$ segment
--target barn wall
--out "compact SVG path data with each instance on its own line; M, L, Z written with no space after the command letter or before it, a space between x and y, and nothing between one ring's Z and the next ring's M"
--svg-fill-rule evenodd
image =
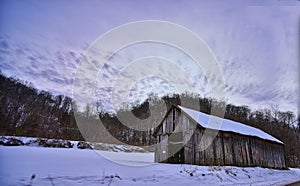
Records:
M155 162L166 162L168 151L167 137L166 135L162 135L156 139L160 140L159 141L159 143L160 144L156 145L155 154Z
M234 161L237 166L249 166L251 165L249 152L248 143L248 139L250 139L246 136L238 135L232 135L232 145L233 149L232 150L233 156L235 159Z
M274 143L255 138L249 138L250 143L251 153L253 161L252 166L257 166L278 168L286 168L284 153L284 146L279 144Z
M283 145L278 144L257 138L248 136L240 135L235 133L225 132L219 131L218 135L214 138L208 135L206 138L202 138L204 132L204 128L198 127L195 131L192 137L185 147L185 161L187 164L206 165L223 165L246 166L257 166L275 168L285 168L284 147ZM200 146L204 146L211 140L213 140L212 144L207 148L203 150Z
M190 138L188 137L185 139L189 141L185 144L185 161L187 164L206 165L213 165L217 164L219 165L223 165L223 159L224 159L221 139L219 135L215 138L211 135L207 135L204 139L203 136L204 129L197 127L194 132ZM193 122L194 121L190 121L190 123ZM187 133L190 134L192 133Z
M180 116L181 114L179 110L173 107L172 110L169 111L167 116L163 119L162 124L159 126L158 127L156 135L156 139L158 143L156 146L155 153L155 162L168 162L169 148L168 140L170 135L175 131L176 132L182 132L182 126L178 125L184 122L180 122L181 117Z
M237 164L235 162L235 157L233 151L234 146L233 145L233 140L231 135L227 133L222 133L223 141L224 157L224 165L233 165Z
M180 120L180 125L182 126L184 137L183 139L184 143L184 149L185 163L188 164L195 164L194 153L195 155L195 143L196 143L193 137L194 130L196 126L196 123L189 119L187 116L183 115L182 116Z
M206 165L213 165L215 164L214 159L215 159L214 152L214 147L213 136L209 135L208 134L205 138L201 138L201 139L203 142L203 147L204 147L210 143L212 144L206 148L203 152L205 158L203 163ZM203 150L202 148L201 150Z
M214 154L214 163L217 165L223 165L225 164L224 159L224 150L222 137L222 133L218 133L218 134L215 138L213 142Z

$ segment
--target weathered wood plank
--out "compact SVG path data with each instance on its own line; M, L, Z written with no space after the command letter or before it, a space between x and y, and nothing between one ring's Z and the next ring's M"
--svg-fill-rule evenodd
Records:
M284 146L280 144L250 136L246 136L231 132L219 131L219 134L215 137L208 135L203 139L204 130L207 130L196 123L184 114L183 114L175 106L164 119L156 132L156 139L159 144L156 148L155 153L155 162L168 162L168 157L170 146L168 141L173 132L182 132L183 136L182 142L184 146L182 153L184 157L184 162L189 164L206 165L225 165L248 166L258 166L276 168L286 168L284 153ZM212 144L203 150L203 147L208 145L210 143Z
M222 141L221 136L219 133L214 140L213 142L214 146L214 154L215 158L214 156L215 164L218 165L224 165L223 149Z

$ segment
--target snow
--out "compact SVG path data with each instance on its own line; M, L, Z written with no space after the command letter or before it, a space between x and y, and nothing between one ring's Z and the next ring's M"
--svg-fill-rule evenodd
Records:
M226 119L224 119L214 116L210 115L197 111L180 106L179 107L179 108L202 126L205 128L213 129L223 131L228 131L237 133L250 136L254 136L259 137L259 138L268 140L283 144L281 141L261 130L241 123ZM220 125L217 124L220 122Z
M102 151L101 153L91 150L82 150L74 148L50 148L23 146L0 146L0 185L59 185L70 185L74 186L79 185L138 185L216 185L282 185L300 180L300 169L278 170L254 167L252 168L246 168L227 166L222 167L214 166L207 166L163 164L153 163L154 158L152 153L131 153ZM105 158L100 155L104 154L108 157L118 159L119 163ZM123 165L129 163L134 163L140 166L133 166Z

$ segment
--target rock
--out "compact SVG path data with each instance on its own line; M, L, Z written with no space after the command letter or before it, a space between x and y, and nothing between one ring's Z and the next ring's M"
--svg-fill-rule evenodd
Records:
M66 140L62 140L50 139L38 138L40 139L32 140L28 143L28 145L33 146L49 147L58 148L72 148L73 146L73 145L70 141Z
M23 146L24 144L21 140L14 138L10 137L12 138L7 138L6 142L2 142L4 146Z
M91 149L93 148L89 145L91 144L87 144L89 143L83 141L79 141L77 145L77 148L82 149Z

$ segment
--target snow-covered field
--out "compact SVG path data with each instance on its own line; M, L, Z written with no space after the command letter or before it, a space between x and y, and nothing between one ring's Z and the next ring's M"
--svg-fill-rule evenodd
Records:
M300 180L300 169L278 170L259 168L249 168L208 166L181 165L161 164L153 163L154 156L153 153L134 153L103 151L99 154L93 150L72 148L52 148L21 146L0 146L0 185L48 185L52 186L67 185L144 185L284 185L295 181ZM102 155L119 161L119 163L109 160L101 156ZM132 164L136 166L128 166Z

